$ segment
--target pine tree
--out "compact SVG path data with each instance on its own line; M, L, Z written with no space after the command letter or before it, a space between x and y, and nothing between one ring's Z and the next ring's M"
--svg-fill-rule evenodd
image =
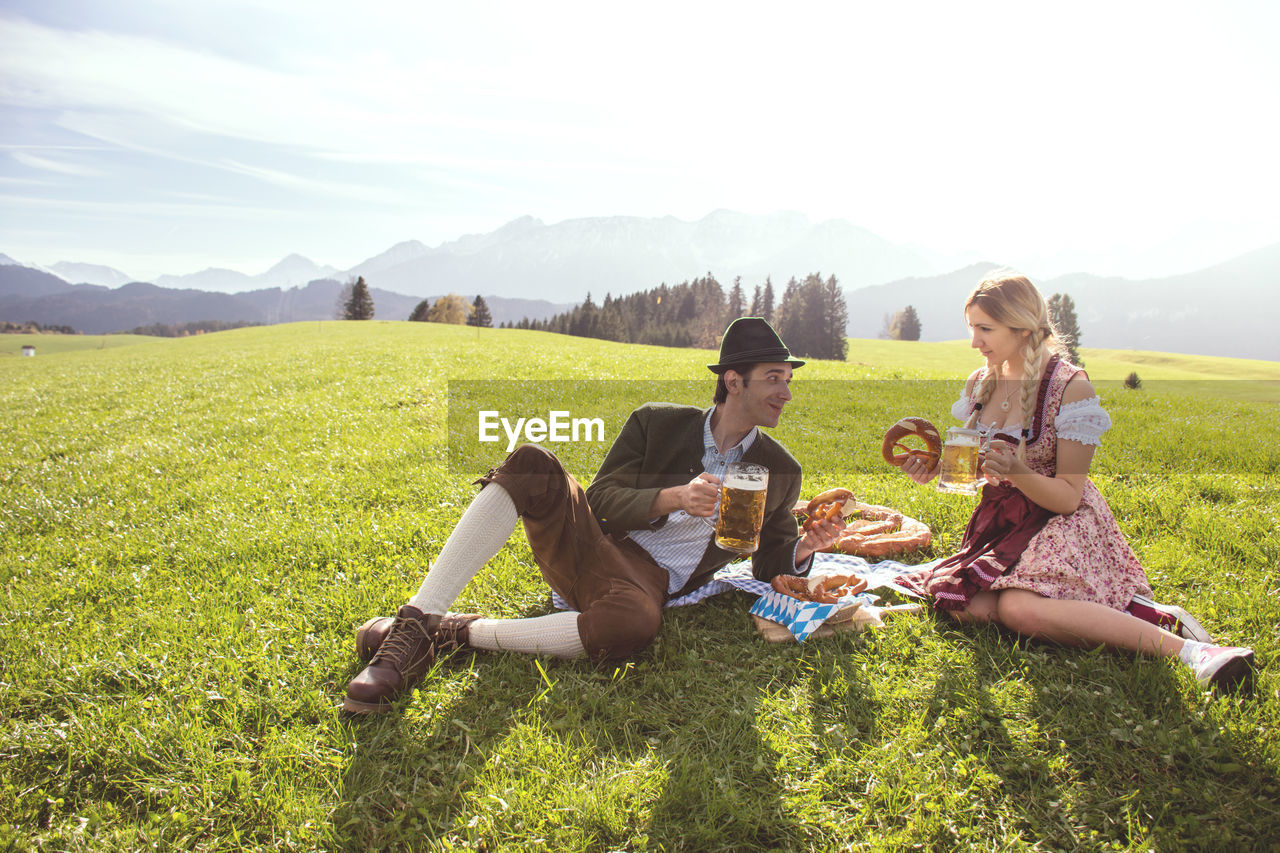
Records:
M834 276L830 276L824 283L820 273L810 273L802 283L794 278L789 280L776 313L775 327L792 353L801 357L843 360L847 358L847 341L845 337L845 327L847 323L847 308L843 295Z
M891 325L891 337L896 340L919 341L922 331L921 324L917 313L913 306L909 305L904 309L895 314Z
M806 327L800 281L793 277L788 281L771 323L794 355L812 355L810 336Z
M1073 301L1069 295L1055 293L1049 299L1047 305L1051 323L1054 328L1055 332L1067 347L1069 360L1078 367L1085 364L1079 354L1077 347L1081 334Z
M847 359L848 343L846 328L848 320L848 311L846 301L834 275L831 275L824 286L824 310L823 315L826 325L824 332L826 339L828 354L824 357L842 361Z
M477 295L472 305L471 313L466 322L470 326L490 328L493 326L493 319L490 311L485 301L482 296Z
M427 322L430 306L430 299L422 299L415 307L408 318L409 321L416 322Z
M765 287L759 315L768 322L772 323L774 318L774 306L775 300L774 291L769 277L766 277Z
M735 319L744 316L744 295L741 283L741 276L735 278L728 300L726 326Z
M351 287L350 293L343 307L343 320L371 320L374 316L374 303L365 280L360 276Z

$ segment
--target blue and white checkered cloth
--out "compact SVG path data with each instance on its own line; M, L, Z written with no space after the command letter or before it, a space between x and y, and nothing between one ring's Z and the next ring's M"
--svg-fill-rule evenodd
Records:
M862 558L846 554L820 553L815 556L810 576L853 574L868 581L864 592L832 604L805 602L775 592L769 583L755 579L752 574L750 561L739 562L720 569L708 583L683 596L668 601L666 607L687 606L728 591L739 589L759 596L749 612L787 626L799 642L805 640L832 615L855 601L871 607L879 599L871 590L885 588L913 598L917 594L894 583L898 575L929 567L938 562L913 565L887 560L872 564ZM563 599L552 591L552 605L561 610L571 609Z

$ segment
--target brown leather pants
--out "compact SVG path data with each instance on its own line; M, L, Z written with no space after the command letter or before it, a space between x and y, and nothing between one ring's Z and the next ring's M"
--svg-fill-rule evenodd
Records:
M588 655L596 662L625 659L645 649L656 637L667 596L668 573L656 564L645 550L630 539L618 539L604 532L588 505L585 491L554 455L540 446L525 444L514 450L502 464L475 482L483 485L496 484L509 493L523 522L535 558L547 583L579 612L578 631Z

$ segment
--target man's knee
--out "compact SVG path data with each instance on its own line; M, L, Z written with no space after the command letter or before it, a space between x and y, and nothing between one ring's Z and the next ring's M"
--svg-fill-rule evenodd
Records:
M596 662L621 660L632 657L647 648L655 639L661 624L662 605L646 598L630 598L619 602L598 602L581 615L579 622L580 630L587 653Z
M567 492L570 477L557 457L546 449L534 444L523 444L516 448L503 463L475 482L483 486L493 482L503 487L511 496L520 515L528 521L530 516L539 517L546 514Z
M527 474L546 474L563 472L563 465L555 455L542 446L534 444L522 444L509 454L507 458L500 467L514 473Z

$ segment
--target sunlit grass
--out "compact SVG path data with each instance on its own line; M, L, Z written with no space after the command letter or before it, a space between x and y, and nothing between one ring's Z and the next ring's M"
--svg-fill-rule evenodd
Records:
M0 334L0 360L9 355L21 356L24 345L35 347L35 357L81 350L100 350L138 344L152 344L160 342L160 338L136 335L73 335L51 334Z
M1142 368L1143 391L1105 390L1114 422L1092 471L1163 598L1185 604L1222 640L1255 645L1263 665L1254 694L1206 695L1177 664L1019 643L990 629L962 629L911 616L874 633L775 647L757 638L739 593L670 614L656 645L623 668L484 654L447 661L388 718L354 723L336 711L347 679L357 671L351 630L371 614L390 612L412 592L475 489L468 484L503 454L468 437L466 413L449 412L451 394L524 415L559 407L608 419L610 439L630 406L654 393L709 404L711 352L628 346L528 332L452 328L432 324L323 322L250 329L0 360L0 849L620 849L1191 848L1262 849L1280 835L1280 704L1273 664L1279 634L1280 416L1273 404L1215 398L1170 381L1241 376L1266 381L1265 365L1176 357ZM906 412L943 422L957 382L976 362L966 345L852 341L849 363L811 363L796 375L794 403L775 433L803 462L810 490L840 484L927 521L938 534L933 556L956 545L973 501L918 488L878 460L882 429ZM546 612L546 594L521 535L466 589L458 606L509 617ZM584 479L597 467L608 443L557 446ZM1099 381L1126 376L1122 358L1084 350Z

